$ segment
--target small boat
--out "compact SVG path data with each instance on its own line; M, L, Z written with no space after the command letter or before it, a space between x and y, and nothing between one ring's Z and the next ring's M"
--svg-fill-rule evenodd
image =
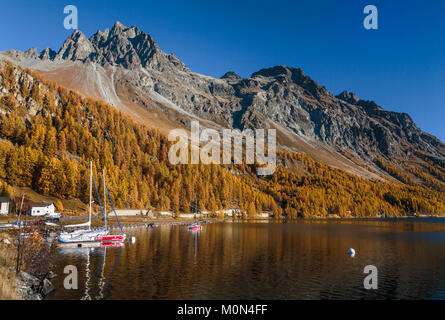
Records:
M201 230L202 228L202 226L198 223L194 222L196 223L191 224L188 228L188 230Z
M202 228L201 224L195 220L196 221L192 224L188 226L188 230L195 231L201 230ZM198 207L198 203L196 197L195 198L195 216L198 216L199 212Z
M33 223L33 222L18 221L18 220L14 222L11 225L13 228L18 229L21 227L22 228L30 228Z
M155 223L150 223L149 222L148 227L153 228L155 228L159 226Z

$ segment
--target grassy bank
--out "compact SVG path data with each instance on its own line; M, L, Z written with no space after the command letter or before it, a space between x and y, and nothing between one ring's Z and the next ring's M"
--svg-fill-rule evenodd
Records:
M15 246L2 243L0 243L0 300L5 300L20 299L17 292L17 277L14 269L16 253ZM7 233L0 233L0 240L8 237Z

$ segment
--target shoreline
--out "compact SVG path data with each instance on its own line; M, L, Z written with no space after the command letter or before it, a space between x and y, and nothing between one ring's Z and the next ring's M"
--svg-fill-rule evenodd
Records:
M429 215L407 216L409 215L394 217L379 217L375 216L371 217L345 217L335 216L319 217L315 216L304 218L296 218L278 217L280 218L258 216L252 217L238 217L234 218L230 216L220 217L200 217L197 219L190 217L150 217L143 215L135 215L133 216L120 216L119 219L122 225L132 223L157 223L161 224L170 223L191 223L197 220L203 220L212 222L227 221L278 221L282 220L289 221L310 221L327 220L331 221L352 220L366 220L389 221L407 220L410 219L416 220L445 218L445 216ZM61 226L68 225L71 223L88 219L88 215L80 215L78 216L68 216L62 217L58 223ZM0 216L0 225L2 224L11 223L17 220L17 216ZM94 215L92 218L92 225L101 224L104 222L100 215ZM26 219L29 222L35 222L46 219L45 217L35 217L27 216ZM108 224L111 225L117 224L116 217L112 216L107 219Z

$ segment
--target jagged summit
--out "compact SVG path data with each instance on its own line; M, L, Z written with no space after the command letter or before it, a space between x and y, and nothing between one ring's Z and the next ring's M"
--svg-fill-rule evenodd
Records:
M85 60L91 57L91 55L96 51L92 44L84 34L79 30L75 30L68 39L66 39L62 46L59 50L55 58L56 59L70 60L74 61L79 60Z
M120 21L116 21L114 25L113 24L113 29L122 29L127 28L127 27L123 25Z
M256 78L260 77L271 78L281 83L293 83L303 88L309 92L315 97L319 97L321 95L331 95L325 87L320 85L310 77L304 74L303 69L291 67L287 66L281 65L269 68L265 68L258 71L252 74L251 78Z
M353 93L345 90L338 95L336 97L349 103L354 104L355 104L361 100L358 96Z
M147 67L161 71L172 69L177 69L183 71L189 70L174 54L167 54L161 50L155 41L150 35L139 30L137 26L128 27L117 21L110 30L107 28L103 31L99 30L88 39L81 30L76 30L66 39L57 53L48 47L39 54L36 48L31 48L25 52L10 50L7 52L12 56L20 58L35 59L58 61L77 61L85 63L92 62L96 63L102 66L118 66L129 69L147 68Z
M278 65L280 66L276 66L267 68L260 69L259 71L255 72L250 77L254 78L258 76L269 77L280 77L278 76L290 77L294 74L298 76L299 77L303 77L304 75L304 71L299 68L295 68L283 65Z
M236 73L232 71L230 71L226 72L222 77L221 75L221 79L234 80L240 80L243 78L241 77Z
M367 114L372 115L379 115L381 116L386 113L390 113L392 112L389 112L385 110L375 102L374 101L364 100L361 99L356 95L355 94L345 90L335 97L339 99L349 103L350 104L358 106L362 108ZM396 113L392 113L393 114L398 114Z
M49 48L45 48L40 54L39 58L43 60L54 60L57 54L56 52Z
M100 64L119 65L125 68L145 67L151 58L157 53L162 54L162 52L154 41L149 35L142 32L135 26L127 27L117 21L110 30L106 28L103 32L99 30L88 39L81 31L77 30L65 41L56 57L56 59L90 62L95 62Z
M31 47L31 48L26 51L25 50L25 55L26 55L31 58L37 58L38 56L38 52L36 47Z

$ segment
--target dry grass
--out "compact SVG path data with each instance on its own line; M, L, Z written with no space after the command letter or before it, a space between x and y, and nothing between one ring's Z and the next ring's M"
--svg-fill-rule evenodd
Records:
M9 267L14 266L15 258L15 247L11 245L6 245L2 243L0 245L0 300L16 300L20 299L17 292L16 283L17 278L14 270L10 270ZM0 239L4 238L5 234L0 233Z
M55 197L44 196L36 192L28 187L13 187L14 191L14 195L19 199L23 193L31 202L50 202L55 203L59 200L61 201L64 209L63 214L65 214L65 211L70 212L74 212L73 216L74 215L81 214L85 214L86 210L85 204L84 204L78 199L59 199Z

